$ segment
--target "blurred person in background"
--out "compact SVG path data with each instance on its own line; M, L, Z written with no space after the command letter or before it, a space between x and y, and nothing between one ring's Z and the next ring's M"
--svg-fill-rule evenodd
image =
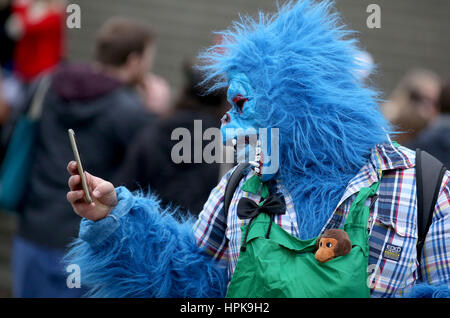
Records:
M2 73L0 69L0 134L4 124L6 120L9 116L9 108L4 97L3 90L3 84ZM0 143L0 163L2 159L3 159L5 151L5 147Z
M192 213L200 211L209 194L211 188L215 186L219 178L220 163L194 163L193 156L194 151L191 151L191 163L174 163L171 157L172 147L180 141L171 139L171 135L175 128L186 128L194 137L194 120L201 120L202 128L202 135L207 128L220 126L220 118L227 108L226 96L224 91L218 92L214 94L204 95L198 84L203 80L201 73L193 68L188 63L183 66L186 79L186 83L172 113L169 118L160 118L155 125L149 126L141 132L130 147L123 166L117 175L115 183L125 185L132 190L142 189L146 191L150 188L153 193L157 193L164 204L172 203L182 208L182 212L190 211ZM194 149L194 141L191 137L191 149ZM202 148L206 145L205 141Z
M154 114L160 116L168 116L172 109L171 88L168 82L162 77L147 70L147 72L136 84L137 89L144 101L144 104L149 111ZM152 57L148 60L152 62L147 68L152 71L154 58L157 52L157 48L155 45L150 48L148 54Z
M22 102L22 94L20 82L13 73L13 54L15 45L15 41L9 34L7 28L7 23L12 13L12 0L0 0L0 41L1 45L0 54L0 135L4 124L8 118L12 108L18 105ZM4 147L0 144L0 162L3 158L4 152Z
M0 21L1 25L0 36L2 47L0 55L0 61L2 69L2 92L4 99L4 107L2 111L2 129L4 121L8 119L11 112L18 112L17 108L24 103L26 93L31 82L40 75L53 69L61 60L64 54L64 50L65 2L61 0L0 0Z
M166 80L160 76L155 74L149 73L140 84L139 87L140 92L145 101L145 105L149 111L156 114L160 116L167 117L171 113L172 109L171 90L170 86Z
M13 244L12 266L13 274L13 296L18 297L79 297L84 291L80 289L66 287L66 273L60 261L66 246L78 233L80 218L74 214L70 205L66 200L67 184L67 177L64 172L67 161L74 159L67 132L69 128L74 129L83 165L87 171L110 179L121 165L129 143L141 128L152 122L153 118L146 109L142 100L135 87L146 75L153 60L154 33L145 23L125 18L112 18L101 27L97 35L95 50L95 61L94 65L70 64L62 64L50 74L51 85L45 97L37 138L36 152L30 175L29 187L23 200L23 205L19 211L18 232Z
M430 125L430 126L420 133L417 138L407 145L409 148L414 149L419 148L428 152L437 158L448 168L450 167L450 78L448 78L443 83L439 98L438 106L440 113L434 121Z
M12 13L7 23L7 28L10 36L17 41L14 51L14 70L21 80L25 83L29 83L40 74L53 68L59 63L64 55L65 2L61 0L14 0L12 6Z
M381 109L384 116L396 127L399 133L393 137L399 144L405 144L415 138L419 132L428 126L433 119L437 116L438 112L437 100L440 92L440 80L437 75L428 70L422 69L416 69L409 72L402 78L389 99L389 101L382 105Z
M154 58L156 54L157 45L152 45L146 49L144 53L147 57L146 59L147 65L143 65L141 77L140 76L134 80L133 84L143 100L145 108L151 113L157 115L166 115L170 112L171 102L171 91L170 86L165 79L151 72L153 66ZM120 33L115 33L113 29L110 34L104 36L109 38L105 38L105 43L100 45L111 46L112 51L126 50L128 48L122 46L124 39L121 39L122 35L120 30L115 30ZM110 65L115 65L123 62L113 57L109 61Z
M0 56L0 65L2 69L12 69L12 60L14 48L14 41L8 33L6 27L7 22L11 15L11 6L12 0L0 0L0 41L1 45Z

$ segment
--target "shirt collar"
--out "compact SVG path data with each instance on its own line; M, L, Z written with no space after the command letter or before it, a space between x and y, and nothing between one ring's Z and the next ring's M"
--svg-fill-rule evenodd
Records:
M377 172L391 170L402 169L406 169L414 167L415 163L415 156L413 151L405 147L401 146L394 142L389 139L387 143L376 145L372 150L369 164L372 164Z
M392 170L412 168L415 164L415 156L414 151L399 145L394 142L388 137L388 141L386 143L377 145L371 150L371 155L369 160L351 180L348 185L336 209L348 198L352 195L360 191L361 188L370 186L381 178L381 174L385 171Z

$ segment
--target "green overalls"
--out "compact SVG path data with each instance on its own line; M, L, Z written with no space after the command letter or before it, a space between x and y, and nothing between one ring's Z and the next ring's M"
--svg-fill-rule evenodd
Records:
M226 297L239 298L265 297L270 298L281 297L286 298L321 297L357 297L361 298L370 297L370 290L368 286L368 275L369 237L367 226L369 215L369 207L364 205L366 200L376 194L379 186L379 181L366 188L361 189L351 207L343 228L347 233L352 243L352 249L350 253L344 256L340 256L325 263L318 262L315 258L316 242L317 238L306 240L301 240L289 234L277 224L272 224L270 215L266 213L259 213L250 224L242 228L244 235L242 243L246 248L241 251Z

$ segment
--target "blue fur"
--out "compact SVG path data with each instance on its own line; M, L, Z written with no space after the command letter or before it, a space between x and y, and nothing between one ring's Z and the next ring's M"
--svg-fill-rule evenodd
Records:
M386 142L391 128L378 110L378 93L355 78L356 70L362 68L354 58L358 51L356 40L347 38L354 33L342 27L337 13L332 13L332 3L325 1L318 3L306 0L295 3L289 2L281 7L276 14L269 16L260 13L257 20L245 16L230 29L219 33L224 41L200 55L203 62L201 67L207 75L205 82L215 81L210 90L226 86L233 81L233 74L245 74L249 80L260 127L278 127L280 135L280 167L278 175L292 196L297 214L300 238L305 239L317 236L335 209L349 182L367 161L371 150L377 144Z
M83 235L73 243L64 261L66 265L71 264L79 264L81 271L81 284L90 290L87 296L98 297L223 297L225 293L227 280L225 270L219 267L212 259L198 248L192 232L192 221L186 220L180 223L172 216L175 211L161 210L158 200L152 196L133 195L127 190L123 188L118 189L120 201L130 201L131 210L119 207L113 211L114 217L119 221L120 225L111 235L102 238L102 242L97 245L88 243L83 239ZM88 226L97 226L94 222L84 220L81 226L81 232Z
M412 298L450 298L450 290L447 284L441 285L433 286L426 284L421 283L423 284L418 284L413 286L410 291L408 291L405 295L405 297Z

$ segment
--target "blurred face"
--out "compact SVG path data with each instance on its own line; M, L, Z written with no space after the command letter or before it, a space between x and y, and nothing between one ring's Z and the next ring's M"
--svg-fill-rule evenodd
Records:
M436 83L432 81L422 81L420 88L416 89L410 93L410 99L415 105L420 115L424 118L429 119L433 119L438 113L437 101L439 96L440 90L440 86Z
M148 45L142 54L140 63L141 65L141 71L145 74L149 72L152 69L155 55L156 53L156 47L153 45Z
M136 84L144 82L145 77L151 69L153 65L154 58L156 50L155 46L151 45L148 45L142 54L134 53L130 54L127 62L126 67L129 73L129 77L131 84Z

